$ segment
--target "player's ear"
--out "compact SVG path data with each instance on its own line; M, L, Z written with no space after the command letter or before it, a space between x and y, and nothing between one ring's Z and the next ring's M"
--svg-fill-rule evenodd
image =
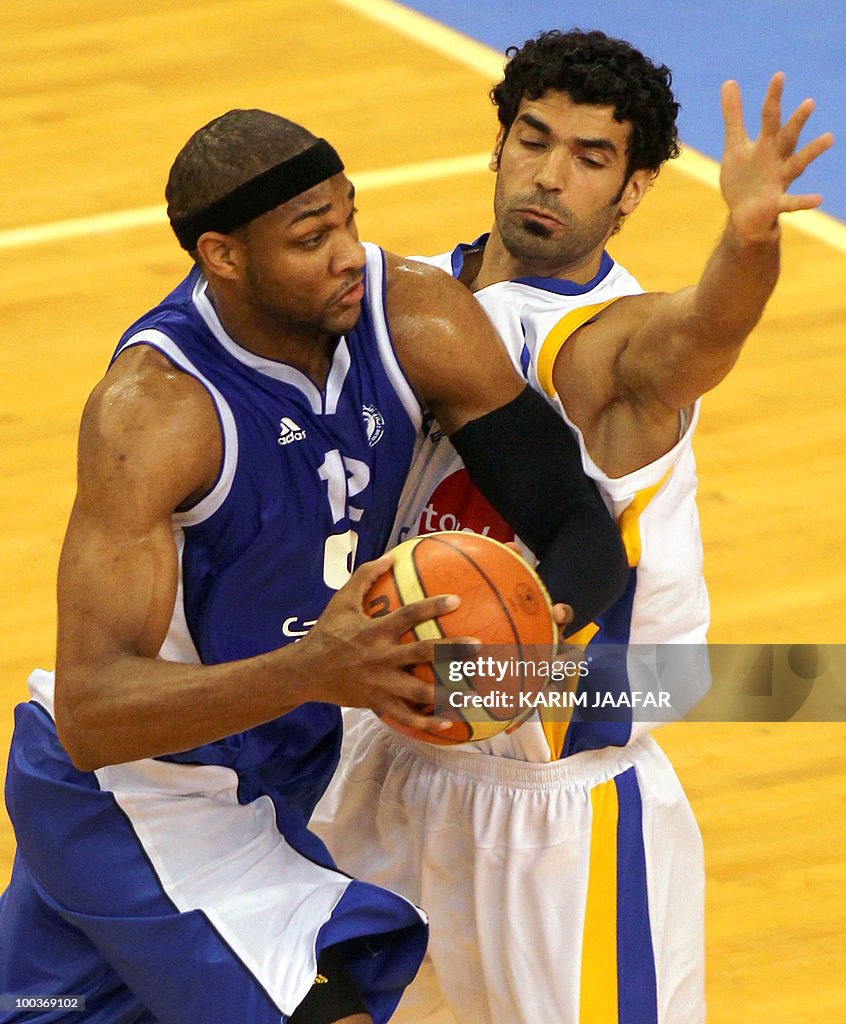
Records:
M643 168L633 172L624 186L619 204L619 210L622 215L627 216L635 210L650 187L654 174L650 169Z
M197 253L205 269L215 276L226 279L233 279L239 275L243 260L243 244L233 235L210 231L201 235L197 243Z
M496 172L499 170L499 166L502 149L507 133L504 127L500 125L497 135L489 164L489 170Z

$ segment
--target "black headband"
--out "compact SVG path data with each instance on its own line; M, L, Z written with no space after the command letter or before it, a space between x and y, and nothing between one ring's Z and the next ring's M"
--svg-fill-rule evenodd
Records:
M342 171L345 167L335 149L323 139L319 139L312 146L250 179L207 206L192 214L171 219L171 225L182 248L188 251L194 250L200 236L206 231L230 232Z

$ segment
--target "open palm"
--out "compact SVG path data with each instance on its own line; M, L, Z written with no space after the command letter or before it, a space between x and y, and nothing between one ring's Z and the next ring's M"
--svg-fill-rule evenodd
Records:
M741 95L737 81L727 81L722 85L721 100L725 131L725 139L720 175L720 187L729 208L732 225L739 236L746 241L764 240L774 234L779 214L814 208L822 203L820 194L788 194L787 189L817 157L834 143L833 135L829 132L818 136L797 151L799 137L815 106L812 99L805 99L782 125L781 102L785 74L779 71L770 80L761 111L761 132L756 140L749 139L744 125Z

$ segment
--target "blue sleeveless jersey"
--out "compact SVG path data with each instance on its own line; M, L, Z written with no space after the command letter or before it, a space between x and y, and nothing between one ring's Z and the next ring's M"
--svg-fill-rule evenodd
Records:
M180 587L168 636L160 652L163 659L214 664L269 652L304 635L357 564L380 555L386 547L399 496L409 467L421 419L420 408L397 361L387 325L384 304L384 256L379 248L368 244L361 318L351 333L337 341L325 387L321 390L297 368L254 355L237 345L223 329L206 292L206 281L196 268L161 304L134 324L123 337L114 356L130 345L147 344L163 352L176 366L198 379L209 390L220 419L224 450L220 474L212 490L190 510L173 514L174 532L180 559ZM238 771L240 801L275 791L308 815L336 765L340 740L340 712L335 705L309 703L269 723L203 747L162 758L185 763L225 765Z

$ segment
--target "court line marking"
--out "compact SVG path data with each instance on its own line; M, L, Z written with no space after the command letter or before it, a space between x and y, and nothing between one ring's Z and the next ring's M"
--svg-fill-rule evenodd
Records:
M835 218L819 210L803 210L784 215L781 224L794 228L842 252L846 252L846 224ZM689 177L714 189L719 191L719 163L695 150L684 147L680 156L670 164Z
M391 0L332 0L337 4L390 28L486 76L492 84L500 77L503 65L503 55L415 11L399 6ZM167 224L165 205L154 205L84 217L0 230L0 249L10 249ZM453 177L487 169L490 153L486 152L360 172L354 175L357 188L364 191ZM842 252L846 252L846 224L820 211L801 211L788 216L786 223ZM718 188L719 164L686 146L680 157L672 162L682 173L713 188Z
M337 4L396 31L486 76L492 86L501 77L505 57L497 51L421 13L399 5L395 0L332 0ZM792 212L784 222L842 252L846 252L846 223L818 210ZM719 162L685 146L680 156L671 164L687 176L718 190Z
M136 228L167 225L166 206L161 204L115 212L10 229L0 230L0 249L7 249L109 233ZM487 171L490 158L490 150L474 154L452 157L362 172L353 174L357 190L363 192Z

